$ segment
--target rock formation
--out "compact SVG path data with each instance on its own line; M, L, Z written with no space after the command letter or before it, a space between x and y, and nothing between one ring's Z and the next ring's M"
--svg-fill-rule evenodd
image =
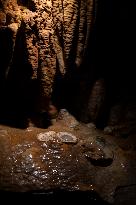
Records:
M95 0L0 0L0 192L4 193L17 192L40 194L54 193L59 190L61 195L65 191L69 193L78 191L80 199L80 193L86 193L89 198L93 196L97 202L96 192L102 200L98 204L102 204L103 200L108 203L123 204L128 201L135 204L136 170L136 157L135 153L136 147L136 113L135 76L132 71L132 65L130 47L127 52L126 45L130 43L131 31L129 24L130 20L126 14L128 10L128 1L104 0L99 1ZM124 13L120 13L121 6ZM118 2L118 8L114 5ZM125 22L121 22L125 16Z
M30 90L29 95L33 92L37 99L33 103L37 112L44 112L48 111L54 86L55 79L58 72L63 76L71 70L80 67L84 58L91 30L95 21L96 3L92 0L83 1L83 0L78 1L74 0L66 1L68 0L48 0L44 1L32 0L23 1L19 0L8 0L6 1L1 1L0 18L0 32L6 32L11 33L11 45L6 45L10 47L10 53L6 65L3 65L3 75L6 79L10 79L11 82L16 81L15 87L12 88L16 91L16 87L20 86L20 92L25 92L26 87L28 87L36 82L38 92ZM32 89L36 88L32 85ZM9 33L7 37L8 39Z
M96 129L93 124L84 124L79 122L65 110L61 110L56 123L47 129L43 129L30 127L24 130L12 128L4 126L0 126L0 190L7 193L11 192L39 193L49 193L50 191L60 190L63 194L63 191L74 192L79 191L88 193L87 197L97 193L101 198L107 202L114 203L115 192L117 188L130 186L136 183L135 173L136 167L131 165L135 162L135 156L130 148L128 153L116 144L114 137L106 135L101 131ZM91 202L91 198L88 198L88 202ZM133 142L133 150L135 146ZM97 202L98 198L95 199ZM78 197L80 198L80 193Z

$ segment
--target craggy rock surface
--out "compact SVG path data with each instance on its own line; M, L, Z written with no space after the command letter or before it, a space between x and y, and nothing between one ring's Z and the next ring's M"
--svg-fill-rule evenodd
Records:
M68 191L82 191L84 192L89 191L90 193L94 192L98 193L101 198L108 202L113 203L115 191L118 187L124 187L136 184L135 171L136 173L135 153L134 155L135 145L129 149L126 150L118 144L116 140L111 135L106 135L101 131L96 129L93 124L82 124L76 121L65 109L61 110L55 123L47 129L43 129L30 127L24 130L12 128L4 126L0 126L0 191L25 192L46 192L49 190L53 190L58 189Z
M36 80L38 85L38 98L35 100L38 101L38 105L37 109L41 111L47 111L49 104L49 100L53 90L54 82L56 75L59 72L62 76L70 70L81 65L88 43L90 33L95 20L96 3L92 0L83 1L83 0L78 1L74 0L67 1L55 0L37 1L39 0L29 0L25 1L19 0L10 0L4 1L0 0L0 33L5 33L5 37L7 34L7 40L10 34L10 39L6 46L10 49L10 52L6 64L2 65L3 69L3 77L5 78L14 77L17 83L15 87L20 85L21 88L24 87L23 92L25 92L24 84L30 85L31 80ZM3 40L3 35L0 39Z

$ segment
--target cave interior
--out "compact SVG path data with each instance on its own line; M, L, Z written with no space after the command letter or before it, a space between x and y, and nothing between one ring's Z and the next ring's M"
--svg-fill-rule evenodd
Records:
M80 67L77 69L73 63L74 49L77 45L73 42L71 54L71 58L68 63L70 68L63 77L58 68L56 71L55 81L54 81L51 98L52 103L58 111L65 108L79 122L86 124L93 123L99 131L112 135L112 139L127 157L132 163L131 168L133 171L129 173L133 179L136 178L133 173L136 168L136 164L131 156L135 157L136 145L136 94L135 65L136 63L134 53L135 49L134 12L132 11L134 6L131 1L121 0L98 0L96 19L90 34L88 43L84 58ZM6 127L23 130L28 128L28 119L42 117L42 126L35 122L37 129L43 129L50 128L52 122L48 114L44 116L40 113L35 113L35 102L38 95L38 84L36 80L31 78L32 74L32 70L28 60L28 53L26 49L24 26L22 23L17 33L15 43L13 39L13 33L8 26L12 19L11 15L6 15L6 21L2 14L3 10L4 1L0 0L0 97L0 117L1 131ZM130 204L127 200L131 198L131 193L135 194L136 187L133 190L119 193L120 197L115 204ZM16 1L20 7L25 7L34 13L36 9L33 1L23 0ZM38 196L38 200L42 199L40 193L37 192L34 196ZM86 192L82 199L87 199L88 193ZM100 204L107 204L108 202L99 201ZM123 202L125 194L129 197ZM61 192L56 192L59 199ZM68 197L70 193L62 193ZM132 204L135 199L133 195ZM94 200L92 204L97 204ZM96 196L97 200L101 200ZM49 193L48 198L51 198ZM74 196L76 199L76 192ZM128 151L130 155L128 157Z

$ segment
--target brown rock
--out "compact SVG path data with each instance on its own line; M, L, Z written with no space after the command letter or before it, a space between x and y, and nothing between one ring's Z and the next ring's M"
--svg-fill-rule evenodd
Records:
M94 22L93 14L95 15L94 11L95 6L92 0L82 1L84 0L78 1L74 0L68 1L67 0L61 1L36 1L32 0L28 2L12 0L2 1L3 11L0 12L0 24L8 26L14 33L14 42L16 42L16 37L17 39L19 34L23 36L24 46L24 53L26 53L24 65L26 65L26 61L31 70L31 79L38 81L38 90L36 95L39 100L34 103L38 105L37 112L47 111L49 107L49 99L52 94L56 71L59 68L61 75L63 75L70 69L69 65L71 60L71 52L75 52L75 56L72 63L74 65L78 61L77 65L80 66L81 62L78 62L83 58L88 39L90 29ZM12 66L17 62L12 58L8 66L8 71L12 70ZM14 56L14 53L20 51L12 49L12 56ZM85 27L87 27L87 31L83 32ZM15 44L15 48L19 47ZM75 42L74 39L78 39ZM6 15L7 17L7 23L6 20ZM7 76L9 73L7 71Z

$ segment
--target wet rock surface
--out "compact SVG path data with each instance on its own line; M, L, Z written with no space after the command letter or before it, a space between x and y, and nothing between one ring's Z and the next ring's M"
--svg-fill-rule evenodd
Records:
M59 119L51 126L47 129L43 129L31 127L23 130L4 126L0 125L0 191L30 193L48 193L52 190L61 190L67 193L76 192L80 191L84 193L96 193L104 200L110 203L114 203L114 194L117 187L130 185L136 183L135 172L136 171L135 156L131 150L125 151L118 145L112 136L106 135L101 131L96 129L95 126L90 126L80 123L75 127L71 129L71 124L74 117L67 113L69 116L69 123L65 121L65 117Z

